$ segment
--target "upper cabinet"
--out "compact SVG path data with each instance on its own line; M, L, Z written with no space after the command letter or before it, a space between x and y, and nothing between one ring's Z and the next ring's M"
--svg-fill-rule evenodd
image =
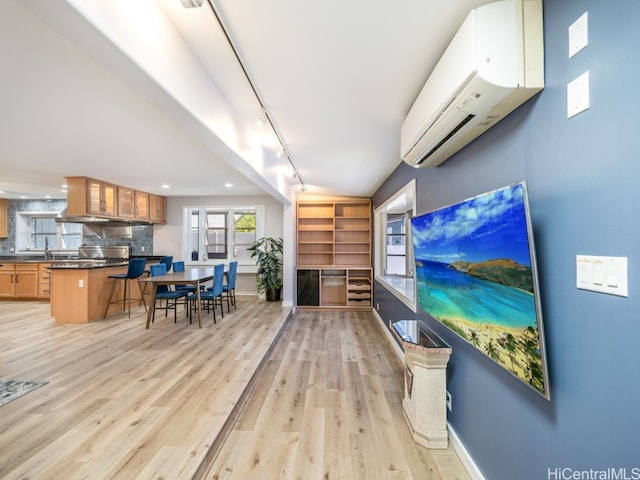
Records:
M92 215L102 217L115 217L117 213L117 186L102 181L84 177L67 177L67 212L71 215Z
M67 211L69 215L104 217L129 221L138 221L160 223L166 223L166 198L135 190L131 188L112 184L103 181L85 177L66 177L68 189L67 198ZM162 216L152 216L152 210L151 197L157 197L156 204L162 206Z
M149 221L149 193L139 191L126 187L118 186L118 196L117 200L118 206L118 217L122 218L139 220L144 221Z
M7 199L0 199L0 238L8 238L8 203Z
M156 195L152 194L149 194L149 218L150 222L155 223L166 223L166 197Z
M135 190L134 195L134 204L135 202L134 211L134 218L141 220L149 220L149 194L145 192Z
M91 179L87 179L88 200L87 205L88 209L88 213L96 215L107 216L111 217L116 216L117 206L117 187L114 185L96 180Z
M130 188L118 186L117 190L118 194L117 200L118 206L118 217L125 218L133 219L135 207L134 202L134 190Z

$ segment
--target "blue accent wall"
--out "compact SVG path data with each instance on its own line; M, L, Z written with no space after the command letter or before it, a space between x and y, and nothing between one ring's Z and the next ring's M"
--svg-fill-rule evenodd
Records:
M546 87L543 92L436 169L415 169L402 163L372 198L375 208L413 178L417 178L417 213L432 210L523 179L527 181L536 246L552 398L549 402L423 312L414 314L376 283L375 300L385 323L405 318L422 318L454 348L448 370L448 387L454 402L448 420L483 474L489 480L568 478L601 478L605 477L561 477L558 469L570 469L563 472L627 468L626 476L605 478L640 478L640 456L637 445L640 432L640 219L640 147L637 116L640 102L635 95L635 81L640 75L640 27L640 3L636 0L545 0L544 5ZM585 291L576 289L576 254L628 257L629 298ZM566 84L588 70L590 74L590 110L567 120ZM589 17L589 47L568 59L568 27L587 10Z

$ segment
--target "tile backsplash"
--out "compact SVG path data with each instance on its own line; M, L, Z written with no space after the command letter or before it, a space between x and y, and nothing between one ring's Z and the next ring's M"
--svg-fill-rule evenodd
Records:
M133 226L124 228L120 227L92 227L85 225L83 229L84 243L88 245L131 245L131 255L141 255L146 253L153 252L153 225L147 225ZM0 238L0 256L12 256L17 254L15 241L17 212L57 213L67 206L67 199L49 200L9 200L8 202L8 238Z

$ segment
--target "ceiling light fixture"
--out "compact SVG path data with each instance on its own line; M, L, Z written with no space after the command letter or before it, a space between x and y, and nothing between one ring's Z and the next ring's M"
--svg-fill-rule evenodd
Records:
M260 128L264 128L266 125L268 120L266 114L263 109L262 113L256 122L256 123Z
M181 0L181 3L184 8L198 8L202 6L203 2L203 0Z
M240 66L246 79L254 94L260 106L262 114L261 119L264 118L264 127L268 123L275 134L280 145L283 157L287 159L294 171L301 185L301 189L304 193L307 189L298 169L294 163L285 147L285 143L283 137L275 125L269 114L248 73L222 21L214 4L214 0L208 0L208 3L217 21L219 26ZM202 0L181 0L182 4L189 3L202 3Z

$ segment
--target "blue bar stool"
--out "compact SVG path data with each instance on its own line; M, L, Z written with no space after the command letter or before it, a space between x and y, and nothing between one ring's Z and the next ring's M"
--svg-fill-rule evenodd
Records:
M130 280L135 279L138 283L139 291L143 292L140 284L139 279L145 271L146 262L146 258L136 258L129 261L127 273L112 275L107 277L114 280L113 286L105 311L104 318L106 318L110 305L122 302L124 312L127 305L128 305L128 314L130 319L131 307L131 303L136 301L144 303L146 312L147 306L143 295L139 298L131 298ZM124 290L122 299L113 300L113 296L115 291L118 280L124 280Z

